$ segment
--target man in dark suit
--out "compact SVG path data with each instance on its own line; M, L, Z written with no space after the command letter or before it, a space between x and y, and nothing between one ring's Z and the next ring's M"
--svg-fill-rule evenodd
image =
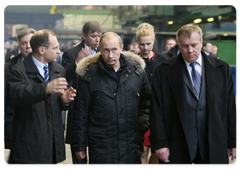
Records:
M98 47L99 45L100 38L102 34L102 29L100 25L97 21L89 21L83 25L82 34L83 41L78 45L69 49L63 53L62 60L62 65L66 70L67 80L70 86L76 88L78 83L78 77L76 73L75 74L76 66L80 60L90 55L93 55L99 51ZM72 144L73 122L74 102L73 103L73 108L68 111L67 126L66 139L66 143L70 144L71 146L72 156L72 160L74 164L83 164L87 163L87 162L86 158L82 160L78 159L77 158L75 154L72 150Z
M13 58L11 60L9 56L9 60L4 66L4 92L5 90L4 97L4 105L5 110L4 121L5 119L4 126L5 148L8 149L10 149L12 145L12 126L13 112L12 103L10 95L9 87L7 84L8 74L10 71L12 66L13 66L19 62L24 60L24 59L28 54L32 52L32 50L30 44L30 40L32 36L32 35L36 33L36 30L32 28L25 28L18 33L18 38L19 48L13 51L12 55L14 56ZM16 55L15 57L14 54L14 52L17 52L20 51L20 54Z
M229 65L222 61L211 57L207 57L201 50L202 46L202 31L200 27L192 24L188 24L183 26L178 30L177 35L178 45L181 52L179 55L168 60L156 67L154 75L150 117L150 123L151 135L150 140L152 144L152 148L162 162L179 163L229 163L228 151L232 159L236 158L236 111L233 79Z
M42 163L46 164L62 162L65 158L65 153L64 132L61 113L61 110L70 108L71 106L70 102L74 99L76 90L72 88L67 89L67 82L65 78L65 69L60 65L56 63L58 53L60 53L59 48L59 44L55 34L48 30L40 30L32 36L30 41L32 52L23 61L18 63L12 67L8 81L10 88L10 92L14 106L13 129L13 144L10 155L9 163Z

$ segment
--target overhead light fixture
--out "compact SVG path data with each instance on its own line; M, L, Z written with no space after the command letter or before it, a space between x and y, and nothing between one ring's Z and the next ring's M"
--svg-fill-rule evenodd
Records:
M219 22L220 21L222 20L222 16L220 14L218 17Z
M168 25L171 25L175 22L172 21L168 21Z
M209 22L213 22L214 20L214 18L212 17L210 18L208 18L207 21Z
M196 19L193 21L195 24L200 23L203 21L201 20L203 19L200 18Z

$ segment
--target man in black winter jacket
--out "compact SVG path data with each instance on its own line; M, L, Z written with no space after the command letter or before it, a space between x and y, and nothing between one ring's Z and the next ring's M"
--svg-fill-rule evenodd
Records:
M144 70L145 64L144 60L139 56L129 52L122 52L123 46L120 37L114 33L110 32L104 34L100 40L100 52L95 55L87 57L79 62L76 72L78 73L79 77L74 118L73 148L78 158L82 160L85 156L86 146L86 142L88 139L89 153L89 163L129 164L132 163L141 163L141 156L143 149L144 134L149 128L148 116L151 88Z

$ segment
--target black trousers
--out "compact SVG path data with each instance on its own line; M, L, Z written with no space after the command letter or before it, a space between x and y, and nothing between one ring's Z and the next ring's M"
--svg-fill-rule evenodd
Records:
M209 160L203 160L200 153L199 146L198 146L196 155L193 161L192 162L192 163L197 164L209 164Z

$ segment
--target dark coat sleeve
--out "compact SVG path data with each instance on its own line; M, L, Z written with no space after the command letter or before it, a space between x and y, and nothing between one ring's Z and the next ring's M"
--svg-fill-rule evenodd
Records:
M227 75L228 85L228 93L229 99L227 100L228 102L228 125L227 130L228 128L228 148L236 148L236 110L235 97L234 86L234 82L232 73L230 69L230 67L229 66L227 70L228 76Z
M140 129L144 131L145 132L147 132L149 128L149 115L150 101L151 87L146 74L144 71L144 76L142 85L142 89L140 99L139 117L139 119Z
M153 152L157 149L165 147L169 147L166 131L164 124L163 110L162 99L162 94L161 89L162 83L161 85L162 80L166 79L162 77L163 72L159 70L162 68L160 66L156 66L153 78L153 81L152 90L150 110L150 128L151 134L150 139L151 143L152 151Z
M88 82L81 80L78 82L77 93L75 107L73 118L74 121L73 126L74 131L73 132L73 141L72 143L73 149L75 152L80 151L85 151L86 149L87 143L87 131L88 119L90 110L91 102L91 97L89 87L89 82Z

